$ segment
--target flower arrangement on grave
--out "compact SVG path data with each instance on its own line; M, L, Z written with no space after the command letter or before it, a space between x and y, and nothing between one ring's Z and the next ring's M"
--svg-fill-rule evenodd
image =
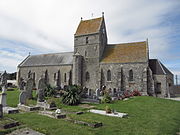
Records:
M106 106L105 109L106 113L112 113L112 111L110 107L108 106Z

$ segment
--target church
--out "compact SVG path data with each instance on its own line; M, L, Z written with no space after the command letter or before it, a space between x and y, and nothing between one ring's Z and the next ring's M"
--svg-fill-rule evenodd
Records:
M74 35L74 52L57 53L34 55L29 55L18 65L17 78L18 83L22 79L26 80L31 77L34 81L34 86L37 87L38 81L42 75L44 75L47 83L55 87L60 87L62 88L66 85L76 84L85 87L94 91L97 89L100 89L104 86L109 89L117 89L123 91L127 90L131 91L136 90L140 91L144 95L150 95L160 97L171 97L172 86L174 85L173 79L173 75L159 60L155 59L149 59L149 54L148 41L134 42L129 43L113 44L108 44L108 38L107 36L104 15L102 17L86 20L81 19L81 20Z

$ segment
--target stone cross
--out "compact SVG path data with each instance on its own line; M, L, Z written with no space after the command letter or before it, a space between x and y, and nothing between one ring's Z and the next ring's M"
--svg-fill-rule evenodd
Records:
M20 90L25 90L26 83L23 78L20 78L19 87Z
M27 94L27 98L30 99L34 96L32 96L32 91L34 83L33 79L31 78L30 77L27 81L26 85L26 89L25 89Z
M41 77L38 83L38 100L39 102L43 102L44 100L44 92L46 87L46 83L45 78Z

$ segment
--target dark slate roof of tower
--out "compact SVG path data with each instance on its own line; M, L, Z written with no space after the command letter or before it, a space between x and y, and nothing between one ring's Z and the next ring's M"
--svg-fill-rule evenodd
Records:
M75 36L77 36L89 34L95 33L99 32L100 28L103 18L104 17L99 17L101 18L97 18L89 20L81 20L81 21L76 31Z
M75 53L71 52L67 52L65 53L55 53L47 54L35 55L31 55L26 58L25 59L22 63L20 63L18 67L34 66L44 66L59 65L63 65L72 64L73 60L73 54Z
M160 75L171 74L172 76L172 74L161 62L157 59L150 59L149 62L149 66L151 69L153 73L153 74Z
M141 42L139 42L127 43L119 44L107 45L105 48L101 62L102 63L127 63L144 62L148 62L148 49L147 42L145 41Z

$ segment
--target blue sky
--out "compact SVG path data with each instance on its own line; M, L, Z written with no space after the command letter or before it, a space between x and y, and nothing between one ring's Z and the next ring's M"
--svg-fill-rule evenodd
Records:
M1 0L0 5L0 70L7 70L8 72L12 72L16 71L17 66L31 51L31 54L47 53L58 52L73 51L73 37L82 16L85 19L90 19L96 17L100 17L104 11L105 13L105 18L108 35L108 43L121 43L139 41L144 41L148 37L150 52L150 58L157 58L175 74L178 74L180 79L180 0L137 0L139 1L131 0L77 0L78 1L70 0L25 0Z

